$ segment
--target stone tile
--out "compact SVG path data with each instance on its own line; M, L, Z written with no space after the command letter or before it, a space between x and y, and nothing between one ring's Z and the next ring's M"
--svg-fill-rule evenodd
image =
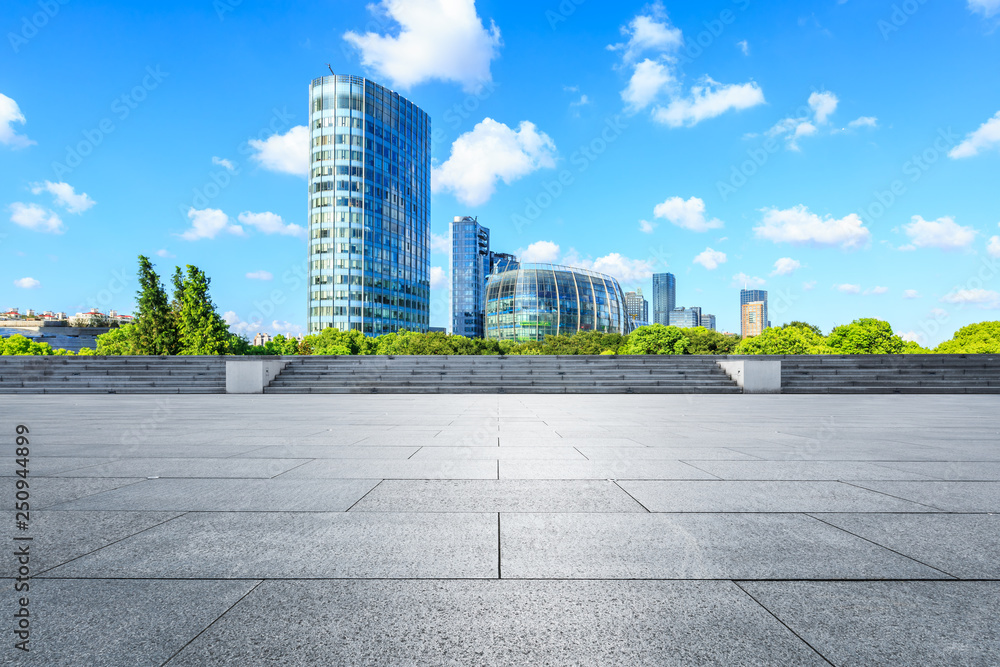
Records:
M889 461L928 461L941 460L942 453L933 448L903 445L895 442L889 447L848 447L842 443L838 446L766 447L747 447L741 443L731 445L732 449L754 456L759 459L778 462L819 461L874 462Z
M730 480L839 481L837 480L927 480L925 476L914 473L894 470L869 463L856 462L798 461L700 461L691 461L691 465L720 478Z
M740 585L834 665L992 665L1000 653L1000 582L747 582Z
M157 511L153 512L133 511L99 511L67 512L42 510L31 513L30 530L23 534L32 536L31 549L31 564L34 572L39 573L179 516L180 512Z
M162 477L239 478L270 478L306 463L308 459L239 459L227 458L219 459L143 458L141 459L127 459L68 472L61 475L71 477Z
M284 446L271 446L255 449L248 453L236 456L232 458L267 458L290 459L387 459L404 460L410 458L418 451L420 447L408 446L366 446L360 445L342 446L320 445L288 445Z
M91 496L56 506L59 510L129 510L216 511L226 512L243 511L306 511L329 512L345 511L378 484L378 480L251 479L173 479L144 480L142 483Z
M44 509L55 505L91 495L137 483L145 478L78 478L36 477L29 474L30 507L35 510ZM3 493L2 507L13 512L15 504L14 491L10 493Z
M109 667L158 666L163 664L253 588L255 581L129 581L107 580L56 580L34 579L30 585L30 608L34 618L31 628L30 657L24 664L75 667L82 665L100 665ZM3 650L14 661L6 664L22 664L10 642Z
M877 464L890 469L918 474L930 479L960 481L1000 481L1000 462L980 461L952 461L948 462L881 462Z
M838 482L812 481L644 481L631 480L620 482L620 486L651 512L924 512L933 511L924 506Z
M29 462L29 474L41 476L51 476L113 462L117 459L111 458L81 457L43 457L32 451ZM15 477L17 468L13 465L8 465L0 473L0 477Z
M49 572L52 577L189 578L491 578L497 576L497 514L290 513L290 512L191 513Z
M605 480L459 480L427 481L385 480L353 507L352 512L646 512L643 508L616 485Z
M497 447L450 447L423 447L413 456L413 460L442 460L446 459L458 461L467 460L518 460L525 459L558 460L587 460L584 456L573 447L519 447L511 446Z
M690 460L694 462L700 460L721 460L744 461L755 460L753 456L724 448L704 448L690 447L686 448L666 447L620 447L578 446L578 450L589 459L604 460L613 460L617 459L641 461L652 460Z
M635 578L691 579L829 579L940 578L942 573L804 515L744 514L502 514L501 519L502 578L630 579Z
M816 516L820 519L959 578L968 579L1000 579L1000 519L1000 514L826 514Z
M859 486L923 504L948 512L1000 512L1000 482L923 481L919 482L886 482L862 481L855 484Z
M619 460L564 461L532 460L500 461L500 479L704 479L716 479L715 477L692 466L676 461L639 461Z
M630 581L544 582L490 581L328 581L308 583L268 581L263 584L177 656L171 665L238 664L298 664L613 665L681 665L704 664L809 665L826 663L731 582L652 582Z
M310 478L333 479L337 478L346 479L497 479L497 461L453 460L432 461L404 460L340 460L330 459L312 461L286 474L282 475L282 479L305 479Z
M248 453L259 448L255 446L218 445L210 443L198 444L188 444L178 441L170 443L143 444L131 440L122 443L93 445L53 445L33 449L33 456L52 456L104 457L111 459L154 457L161 458L224 458Z

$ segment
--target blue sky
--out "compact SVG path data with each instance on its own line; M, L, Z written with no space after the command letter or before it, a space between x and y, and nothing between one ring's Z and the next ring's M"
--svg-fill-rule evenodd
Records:
M475 215L492 230L493 247L533 259L590 266L650 293L652 271L677 275L678 303L716 314L720 330L738 330L738 290L744 283L769 289L773 323L802 319L828 329L859 317L880 316L909 337L934 345L966 323L997 319L1000 308L1000 0L758 2L753 0L651 3L589 0L408 0L262 3L252 0L185 0L159 4L78 0L7 0L0 16L0 306L75 311L92 306L132 311L137 254L151 255L164 276L177 264L195 264L211 275L213 298L238 331L300 331L305 322L305 124L309 81L328 72L363 74L402 93L431 114L434 129L433 270L432 325L448 324L448 223L454 215Z

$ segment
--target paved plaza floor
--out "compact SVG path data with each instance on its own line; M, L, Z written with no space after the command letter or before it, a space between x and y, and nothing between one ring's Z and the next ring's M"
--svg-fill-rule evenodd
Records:
M3 577L0 664L79 665L329 664L1000 665L1000 396L517 396L0 396ZM19 480L27 479L31 516L19 530L15 510ZM28 473L18 475L16 426L27 427ZM30 592L16 592L19 551L28 548ZM30 653L15 649L17 628L26 626Z

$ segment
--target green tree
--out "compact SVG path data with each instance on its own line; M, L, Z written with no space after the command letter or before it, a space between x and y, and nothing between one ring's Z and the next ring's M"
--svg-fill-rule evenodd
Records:
M216 310L209 293L210 280L203 271L192 265L187 265L186 275L182 283L181 308L179 315L180 355L214 355L225 354L229 351L230 337L228 327Z
M1000 321L990 321L965 326L957 331L951 340L942 343L933 351L943 354L1000 354Z
M736 355L800 355L829 353L825 346L825 340L810 328L794 326L788 326L780 328L767 328L759 335L742 340L735 350Z
M686 353L690 342L681 329L674 326L665 326L660 323L638 328L628 336L627 343L620 349L619 353L629 355L663 354L668 355L681 355Z
M123 354L150 355L168 355L177 353L178 333L175 320L172 315L166 293L148 257L140 255L138 276L140 287L137 297L138 302L133 324L135 328L134 337L130 338L135 346Z
M823 332L819 327L805 322L799 321L793 321L786 324L781 328L796 327L807 329L819 336L823 336Z
M0 354L8 356L48 356L53 355L53 351L51 347L48 343L39 343L19 334L15 334L6 339L0 338Z
M727 335L701 327L696 327L681 330L690 342L687 353L695 355L725 355L732 354L740 342L740 336L731 334Z
M887 322L873 318L861 318L849 324L835 327L827 339L827 344L834 354L849 354L853 355L876 354L899 354L903 352L904 342L899 336L894 334L891 325Z
M122 356L139 354L138 350L138 330L137 323L133 323L112 330L96 337L96 354L104 356Z

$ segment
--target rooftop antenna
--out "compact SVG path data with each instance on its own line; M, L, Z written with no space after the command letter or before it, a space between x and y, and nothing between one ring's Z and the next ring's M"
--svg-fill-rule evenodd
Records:
M331 65L328 63L327 65L329 70L330 70L331 75L335 75L334 70L333 70Z

